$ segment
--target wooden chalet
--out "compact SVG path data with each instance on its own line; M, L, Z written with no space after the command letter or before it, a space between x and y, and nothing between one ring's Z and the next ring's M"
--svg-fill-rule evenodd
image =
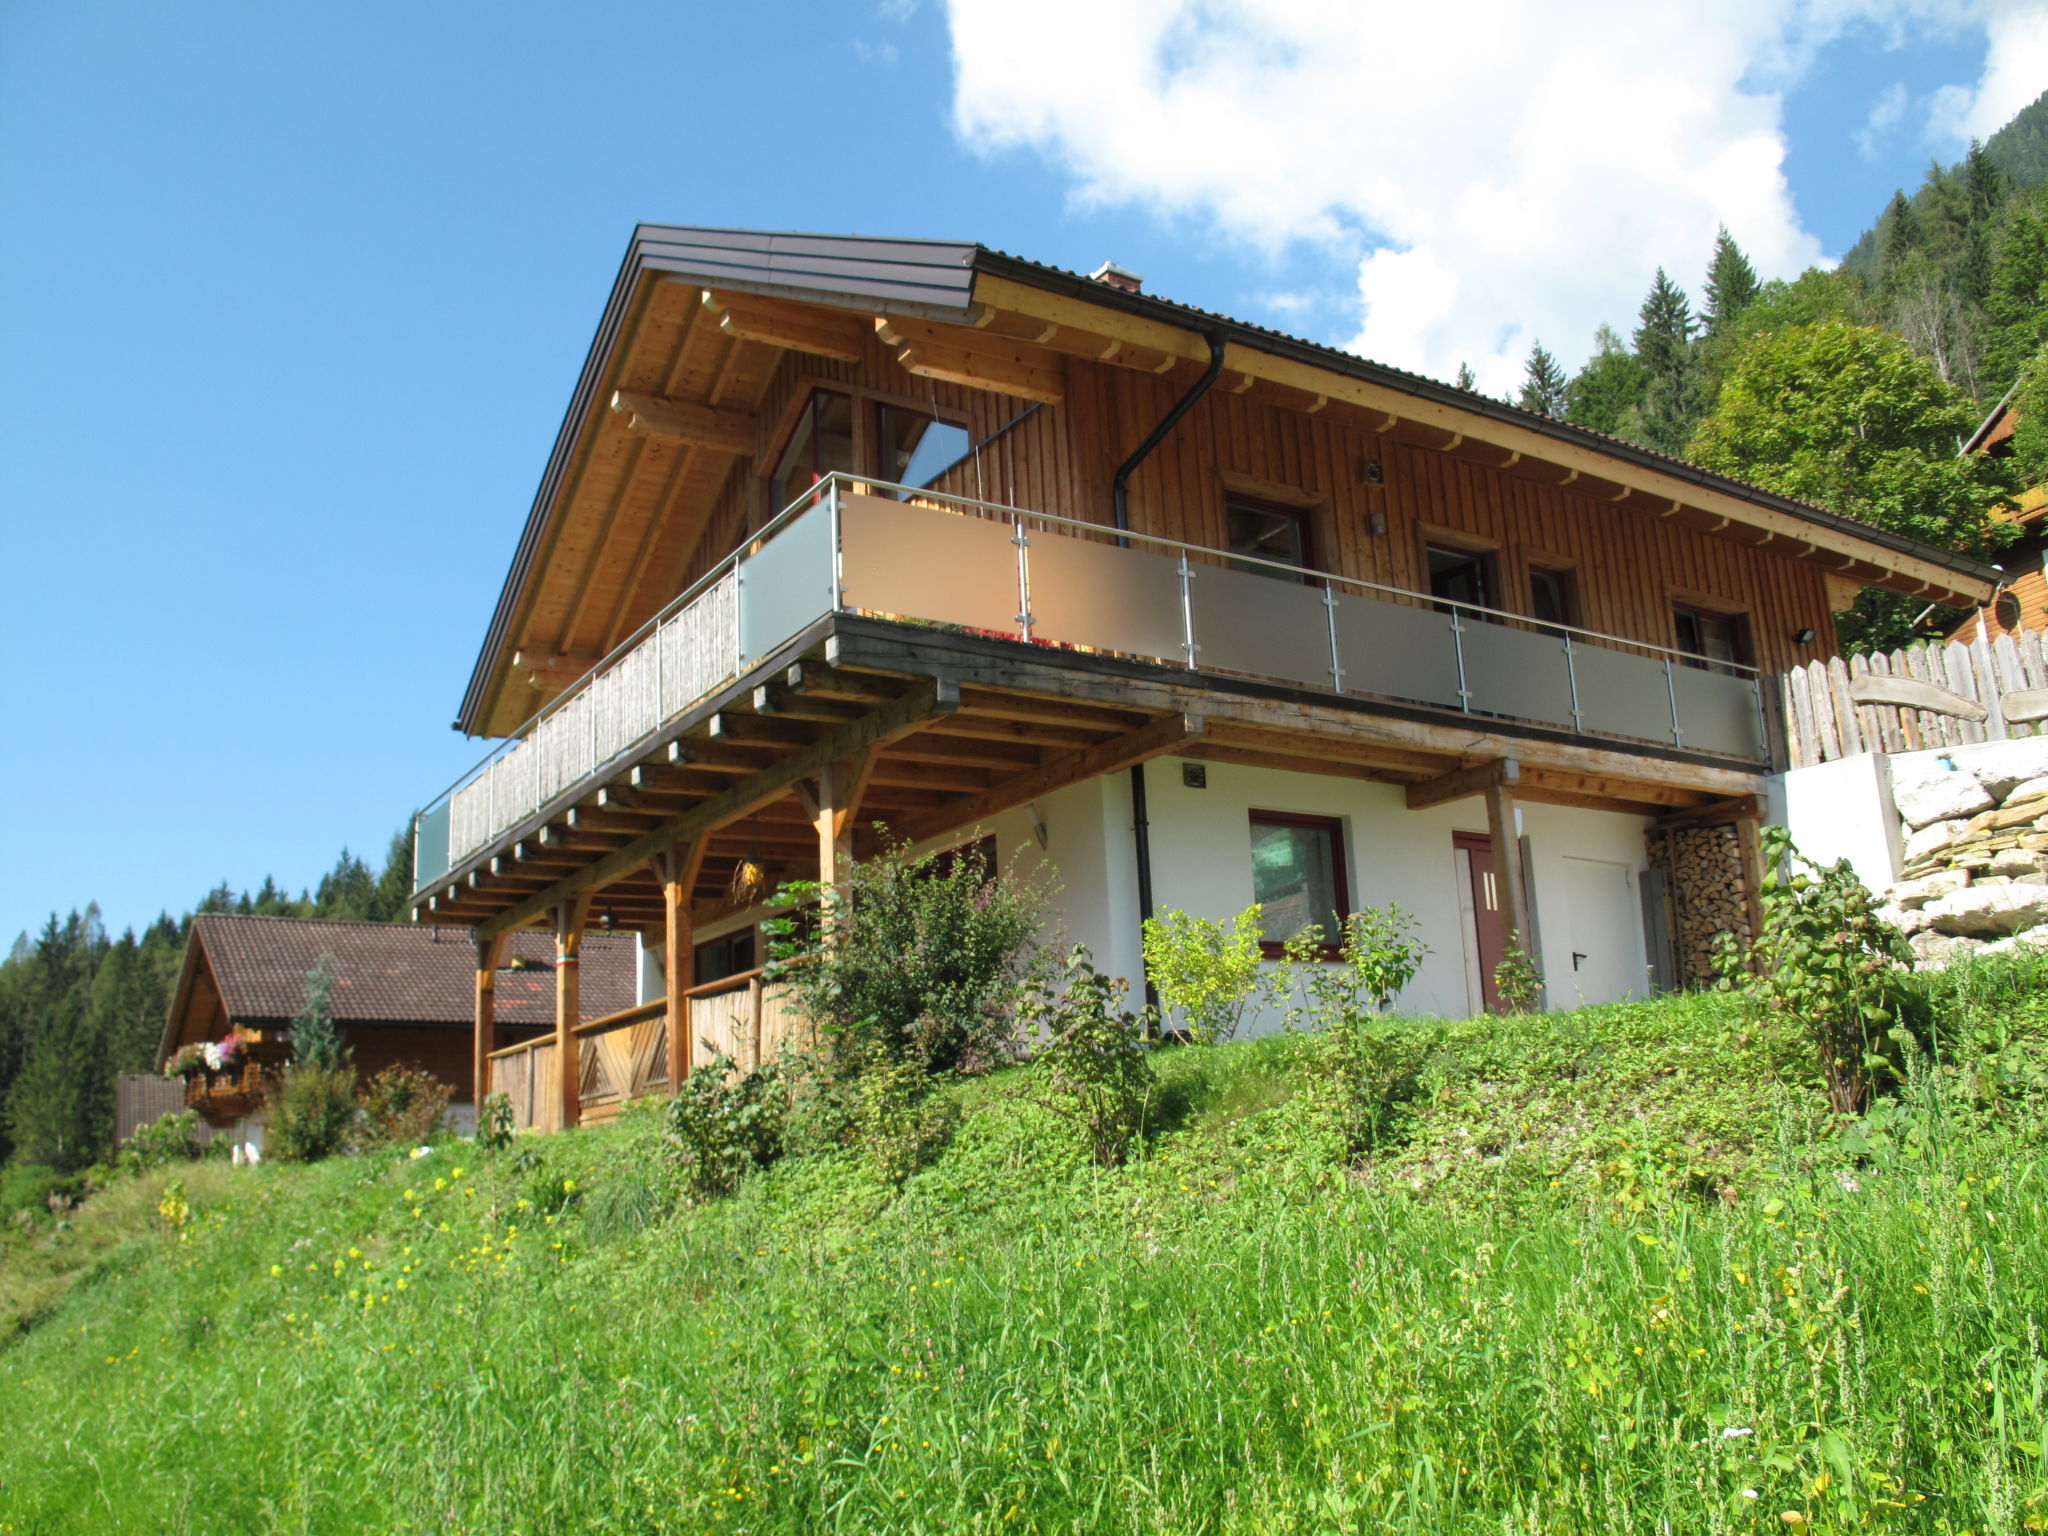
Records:
M475 936L475 1072L531 1073L531 1060L491 1060L505 944L540 926L557 945L554 1060L580 1059L532 1123L576 1123L604 1034L577 991L579 943L598 913L642 934L665 968L647 1008L671 1085L687 1073L710 999L729 1038L762 893L782 876L833 878L884 836L934 847L987 833L1057 867L1064 929L1116 972L1137 977L1139 918L1163 906L1222 916L1260 898L1273 929L1397 900L1434 950L1409 995L1417 1006L1457 1013L1492 1002L1493 965L1513 935L1538 959L1554 1003L1622 996L1686 977L1687 904L1738 922L1753 894L1760 795L1784 751L1769 675L1834 651L1834 615L1867 583L1943 603L1983 602L1991 568L1610 438L1337 351L1152 296L1112 266L1088 278L968 244L641 226L628 248L493 614L456 723L501 745L419 818L416 915Z
M290 1026L307 1003L309 975L324 963L330 974L329 1002L338 1032L363 1080L394 1064L424 1070L452 1086L456 1105L473 1106L474 949L460 936L421 926L219 914L196 915L160 1045L160 1068L184 1045L219 1040L237 1031L250 1042L231 1070L188 1078L184 1102L216 1129L234 1127L257 1115L290 1053ZM501 948L492 1048L553 1031L556 987L553 947L544 934L519 934ZM629 1012L636 999L637 946L630 934L599 935L586 948L588 997L603 1013Z
M1947 638L1965 643L2048 630L2048 486L2034 486L2022 492L2012 503L1993 508L1992 517L2016 525L2019 536L1997 553L2002 577L1990 599L1953 630ZM2019 390L2017 385L1991 410L1961 451L1993 458L2011 458L2018 417L2012 403Z

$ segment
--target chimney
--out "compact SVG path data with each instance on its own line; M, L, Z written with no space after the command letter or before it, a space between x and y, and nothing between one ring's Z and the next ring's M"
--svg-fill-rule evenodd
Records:
M1137 293L1142 291L1143 278L1111 262L1106 261L1090 275L1093 280L1124 292Z

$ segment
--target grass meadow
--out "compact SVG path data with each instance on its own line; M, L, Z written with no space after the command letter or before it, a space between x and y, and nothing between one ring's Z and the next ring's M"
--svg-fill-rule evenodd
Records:
M62 1224L10 1230L0 1251L20 1326L0 1358L0 1532L80 1532L1425 1532L2014 1531L2048 1529L2048 1246L2042 1146L2048 975L2015 967L1928 985L1943 1055L1858 1126L1830 1126L1793 1050L1753 1033L1724 1000L1702 996L1535 1018L1430 1025L1431 1065L1389 1143L1358 1167L1326 1157L1295 1107L1300 1048L1287 1038L1159 1053L1163 1092L1143 1155L1121 1170L1094 1167L1071 1128L1017 1094L1013 1073L962 1085L964 1116L946 1153L898 1189L843 1150L787 1157L725 1202L680 1203L654 1112L489 1154L463 1142L295 1168L185 1169L125 1181Z

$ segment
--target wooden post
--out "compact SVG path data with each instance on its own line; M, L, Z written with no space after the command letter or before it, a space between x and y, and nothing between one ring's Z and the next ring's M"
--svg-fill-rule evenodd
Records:
M484 1101L491 1090L489 1057L495 1046L495 974L501 962L505 940L503 935L486 936L479 932L475 935L476 961L472 1100L476 1109L478 1130L482 1128Z
M1762 923L1761 890L1763 866L1760 836L1761 821L1752 801L1750 810L1736 817L1733 824L1740 861L1742 908L1748 928L1748 938L1752 944L1761 937Z
M560 1103L560 1126L566 1130L580 1124L580 1042L573 1029L580 1020L580 947L591 898L585 893L556 908L556 1018L555 1037Z
M1489 838L1507 931L1507 942L1527 953L1530 931L1521 847L1516 828L1514 793L1504 774L1486 785L1483 791L1487 814Z
M872 750L824 764L810 785L798 785L799 795L816 831L819 851L819 883L822 888L820 919L827 937L840 919L838 886L846 877L852 858L852 825L878 754Z
M709 839L700 838L657 856L656 867L663 887L666 1009L666 1070L670 1096L679 1093L692 1068L691 1002L686 994L693 980L693 948L692 893Z

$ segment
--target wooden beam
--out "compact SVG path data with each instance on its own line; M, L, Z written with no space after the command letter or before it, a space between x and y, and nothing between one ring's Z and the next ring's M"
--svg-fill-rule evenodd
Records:
M958 685L938 679L919 686L894 703L769 766L694 807L666 825L657 827L554 886L489 919L483 926L496 933L520 926L575 894L607 885L649 862L658 852L737 820L786 794L797 781L814 776L822 765L889 742L922 728L930 719L958 708Z
M670 1097L679 1093L692 1068L691 1013L687 990L694 983L692 899L707 848L708 839L701 837L656 855L656 868L662 884L665 989L666 1067Z
M556 985L555 1047L560 1089L560 1125L565 1130L580 1124L581 1054L575 1027L580 1021L580 948L591 899L587 893L570 894L554 908L556 945L555 975Z
M490 1092L489 1055L496 1049L495 1028L495 977L502 960L505 940L503 935L485 935L478 933L475 937L476 951L472 1099L476 1109L476 1124L479 1134L483 1128L484 1103Z
M1055 405L1063 402L1066 386L1064 368L1050 369L980 351L970 351L934 343L921 343L898 350L898 364L913 375Z
M717 316L721 331L732 337L847 362L860 362L866 353L871 324L867 317L750 294L705 290L702 303Z
M1740 866L1743 908L1749 939L1753 942L1762 936L1761 888L1763 877L1763 862L1760 838L1761 820L1755 800L1740 801L1741 812L1733 822Z
M514 652L513 670L526 672L532 686L543 691L553 691L568 687L589 673L603 657L593 651L546 652L521 649Z
M1484 789L1489 837L1509 942L1527 953L1531 942L1521 844L1516 825L1513 788L1503 777Z
M628 429L654 437L737 455L751 455L756 449L759 431L759 420L749 412L713 407L675 398L617 389L611 399L611 409L626 418Z
M1517 785L1522 777L1518 759L1508 757L1457 770L1434 779L1408 785L1405 790L1407 809L1422 810L1484 793L1499 787Z
M1703 827L1729 824L1745 819L1761 821L1764 814L1765 803L1761 796L1738 796L1701 806L1686 808L1660 815L1656 822L1656 829L1661 831L1687 827Z
M1032 771L999 782L982 793L906 820L890 830L900 839L913 844L978 822L990 816L1028 803L1062 787L1123 770L1175 750L1201 738L1205 721L1199 714L1173 714L1084 751L1064 754Z

